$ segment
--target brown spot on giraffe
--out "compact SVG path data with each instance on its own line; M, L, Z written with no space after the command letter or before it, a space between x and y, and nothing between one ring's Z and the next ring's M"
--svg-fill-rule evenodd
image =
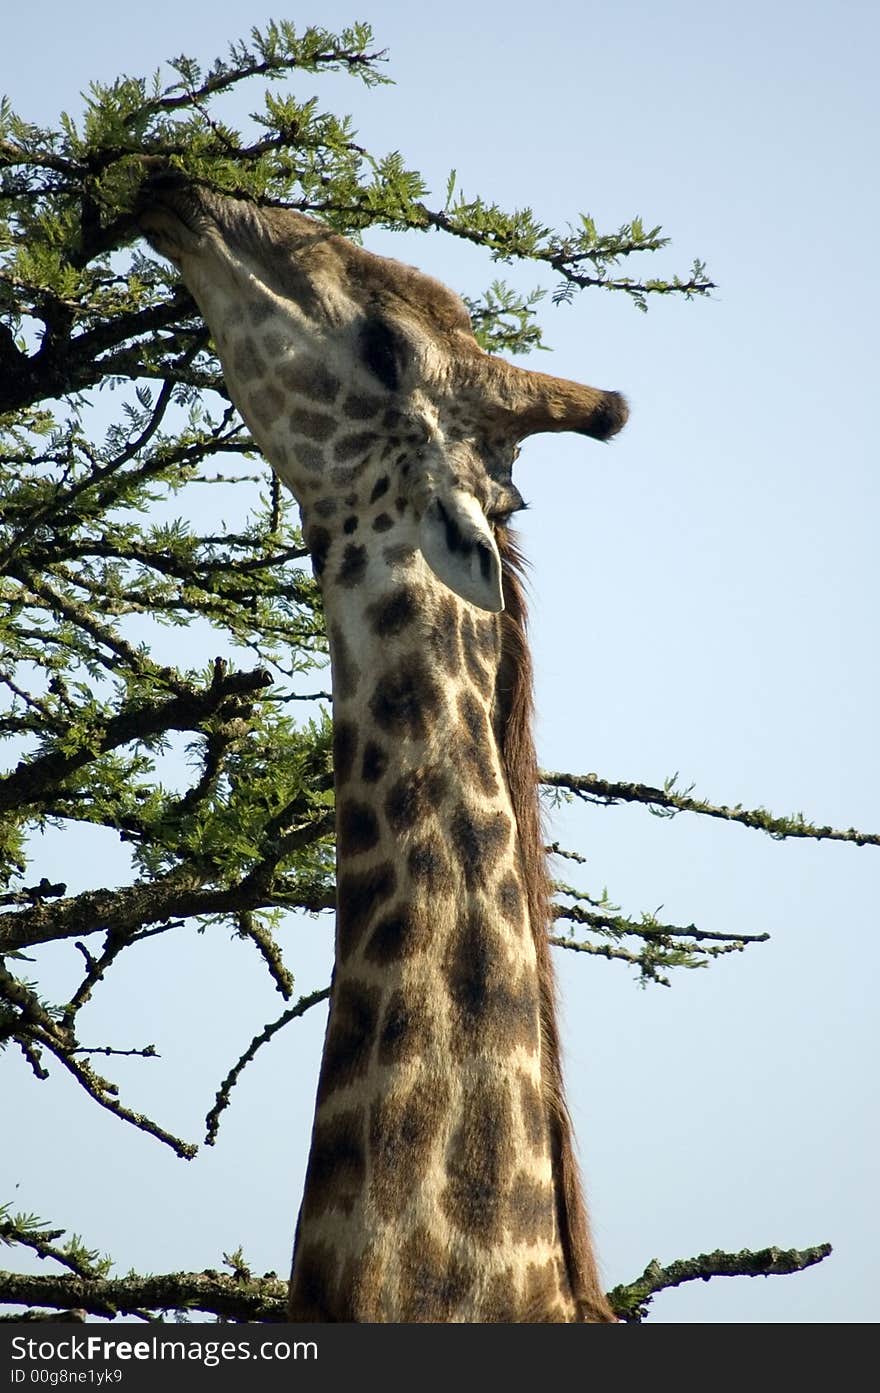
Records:
M518 1047L532 1053L538 1049L539 993L531 974L514 971L507 947L483 909L460 917L456 934L444 961L444 982L448 993L452 1027L451 1050L460 1063L471 1055L488 1053L493 1046L503 1046L504 1053L511 1053Z
M307 543L310 553L315 576L319 579L323 573L332 539L329 530L325 527L315 527L308 529Z
M360 1107L337 1111L326 1118L317 1115L313 1131L306 1180L303 1220L332 1210L350 1213L363 1189L366 1173L366 1155L364 1141L364 1121Z
M394 893L397 885L397 873L391 861L386 860L362 872L344 872L339 875L337 883L337 925L338 959L343 962L359 947L365 929L371 918Z
M377 815L368 803L350 798L340 800L337 809L337 839L340 855L347 859L361 855L375 848L380 843L380 825Z
M380 989L351 980L342 980L335 993L334 1004L326 1036L319 1079L317 1098L320 1104L338 1089L349 1086L366 1072L376 1035L381 997Z
M358 746L358 730L354 721L341 719L334 723L333 739L334 763L334 777L337 788L341 788L351 777Z
M496 904L499 912L505 920L514 925L522 922L523 908L523 896L519 876L515 872L507 871L498 882L496 889Z
M390 757L387 749L373 740L368 740L364 747L361 770L361 777L364 782L372 784L379 782L383 777L388 767Z
M377 1058L380 1065L399 1065L418 1057L424 1057L436 1041L433 1006L426 988L414 984L406 990L397 988L389 995L379 1029Z
M384 547L383 552L383 558L390 567L399 568L412 564L415 560L418 553L417 548L409 543L401 543Z
M506 1194L514 1161L511 1153L512 1113L507 1090L492 1081L486 1080L465 1086L461 1119L451 1139L447 1169L447 1185L441 1197L442 1206L451 1224L480 1246L490 1246L499 1242L504 1232Z
M466 883L472 891L480 887L501 863L510 843L512 830L510 816L503 810L498 808L484 814L471 804L460 803L450 821L450 832Z
M408 1237L402 1248L400 1256L402 1299L401 1320L413 1322L452 1321L476 1282L475 1268L452 1254L424 1227L417 1227Z
M482 628L471 614L462 615L461 634L461 646L467 670L478 691L484 698L492 692L494 684L494 674L484 661L484 654L478 634ZM483 634L487 631L482 629Z
M547 1120L544 1102L541 1091L532 1078L523 1073L519 1078L519 1102L524 1134L534 1150L538 1150L546 1143L547 1131Z
M441 838L437 836L423 836L421 840L412 843L407 852L406 865L414 886L421 887L431 896L452 896L456 887L456 879L453 865L447 853Z
M342 561L335 579L338 584L347 588L354 588L359 586L363 580L366 573L368 562L367 550L365 546L353 543L348 543L345 548Z
M285 404L284 394L270 383L252 392L250 398L250 410L262 425L267 426L284 410Z
M336 422L334 417L328 413L311 410L305 410L300 407L295 410L290 419L290 430L295 437L303 437L307 440L324 443L336 433Z
M322 1322L339 1318L336 1313L338 1309L337 1293L338 1289L336 1253L330 1243L321 1241L308 1241L300 1245L296 1275L291 1285L290 1306L292 1319L305 1322Z
M329 632L333 665L333 675L334 695L343 700L353 698L357 693L361 678L361 670L353 654L344 630L340 626L329 624ZM322 573L326 562L326 553L322 553Z
M332 405L338 395L341 385L339 378L318 361L310 360L302 362L282 363L277 369L277 377L283 386L297 395L319 402Z
M381 1320L386 1299L386 1290L388 1283L387 1272L377 1252L371 1249L363 1253L348 1255L342 1264L338 1279L336 1303L333 1314L327 1318L337 1321L352 1322L358 1321L374 1323Z
M422 654L416 651L402 658L396 666L385 673L378 682L369 703L369 709L374 721L380 730L391 736L424 739L432 722L437 718L443 703L442 689Z
M392 830L400 835L424 823L434 810L442 806L451 783L449 771L443 766L434 763L412 770L395 781L388 789L383 805L385 816Z
M509 1265L499 1269L491 1278L484 1293L481 1305L483 1321L487 1323L516 1323L523 1320L522 1303L518 1296L516 1277L513 1267Z
M457 608L450 596L441 596L439 602L435 621L429 635L429 650L446 678L458 676L462 663L461 647L457 619Z
M247 307L247 315L250 322L255 328L261 328L265 326L266 322L272 319L274 315L274 310L272 305L262 300L258 299L251 302Z
M460 718L459 737L456 743L455 756L462 761L482 794L488 799L498 794L498 782L495 770L495 762L492 757L492 737L485 709L470 691L464 690L458 700Z
M535 1244L543 1241L549 1245L553 1238L553 1208L546 1184L535 1180L523 1171L514 1175L509 1189L506 1229L517 1240L525 1244Z
M424 1080L407 1089L378 1096L372 1105L369 1122L370 1174L370 1197L378 1213L386 1218L392 1217L403 1197L417 1187L435 1148L446 1118L449 1096L448 1088L442 1080L431 1082Z
M350 393L342 403L342 415L349 419L361 421L373 421L382 416L385 404L385 397L364 393Z
M372 930L364 949L364 958L381 966L386 966L398 960L408 958L421 951L427 946L430 936L430 923L425 912L412 905L400 904L392 907L390 911L379 919Z
M548 1260L541 1264L534 1263L528 1264L523 1301L523 1319L532 1321L559 1322L566 1320L565 1308L560 1300L560 1292L565 1293L565 1275L556 1261Z
M290 455L300 467L316 475L324 468L324 456L322 450L317 446L309 443L300 438L292 439Z
M238 341L233 351L236 374L242 383L248 383L258 379L263 380L267 366L259 354L254 338L246 337Z
M347 434L341 437L334 443L333 450L334 459L341 462L359 459L368 454L378 438L374 431L361 431Z
M380 638L385 638L398 635L413 622L420 613L423 596L418 588L410 585L404 584L387 595L369 605L366 611L366 618L376 636Z

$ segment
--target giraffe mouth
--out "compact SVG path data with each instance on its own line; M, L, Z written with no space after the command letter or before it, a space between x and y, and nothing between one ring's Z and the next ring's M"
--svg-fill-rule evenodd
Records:
M141 232L155 249L177 264L181 256L197 250L216 223L210 192L201 189L189 179L175 171L161 170L150 176L141 187L135 207L135 220Z

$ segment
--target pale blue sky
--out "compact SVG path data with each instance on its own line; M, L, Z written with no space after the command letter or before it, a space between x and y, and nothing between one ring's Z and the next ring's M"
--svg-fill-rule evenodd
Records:
M519 486L532 505L522 528L532 564L539 756L545 766L657 784L676 770L705 797L880 831L877 707L878 469L872 406L876 398L878 11L873 3L608 2L403 4L393 0L275 6L153 0L147 10L84 0L11 7L4 16L0 84L23 116L47 123L93 79L149 71L180 51L207 60L268 15L333 26L369 19L398 85L370 93L349 80L295 85L354 115L363 142L376 152L397 147L442 191L452 165L462 186L560 225L586 210L609 230L636 214L663 225L675 245L643 265L646 274L685 272L698 254L720 287L710 303L657 302L643 317L621 297L591 294L542 316L553 352L536 366L628 393L632 422L612 448L547 436L530 443L519 464ZM580 880L636 912L662 905L664 919L727 931L772 931L771 943L643 993L623 966L558 955L570 1095L607 1284L633 1279L653 1256L665 1262L718 1248L835 1244L828 1262L798 1277L692 1285L655 1301L654 1321L873 1321L876 1240L877 850L768 840L757 833L689 817L660 821L639 808L568 809L552 831L589 858ZM316 1017L289 1028L246 1073L217 1144L187 1166L87 1103L66 1077L38 1087L16 1055L3 1057L3 1091L27 1125L0 1157L0 1196L69 1226L115 1256L122 1271L213 1267L240 1242L256 1269L287 1269L323 1022ZM192 1138L226 1067L280 1004L245 948L208 935L180 943L173 976L144 996L145 974L169 973L164 944L123 970L89 1022L95 1038L158 1043L165 1059L118 1070L127 1100ZM472 249L429 237L369 239L474 295L497 271ZM327 928L294 925L286 952L303 992L327 980ZM53 841L38 872L67 879L72 890L102 883L107 867ZM196 999L206 972L215 987L210 1001ZM529 287L538 277L510 268L508 278ZM77 972L72 949L52 973Z

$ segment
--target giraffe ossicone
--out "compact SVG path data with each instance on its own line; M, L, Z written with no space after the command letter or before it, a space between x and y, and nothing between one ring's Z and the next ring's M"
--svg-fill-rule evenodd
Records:
M213 335L229 391L264 454L299 501L305 538L323 594L332 664L337 845L337 954L291 1278L290 1319L365 1321L612 1321L591 1245L563 1092L552 968L548 948L549 896L531 729L531 674L518 555L507 521L523 504L511 474L520 441L536 432L569 430L606 440L624 425L627 405L619 395L518 368L480 350L461 299L414 268L373 255L299 213L222 196L169 175L145 187L138 221L153 246L178 266Z

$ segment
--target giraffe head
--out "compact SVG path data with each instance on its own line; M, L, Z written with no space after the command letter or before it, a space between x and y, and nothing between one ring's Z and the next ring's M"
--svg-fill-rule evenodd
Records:
M371 524L376 531L406 522L410 542L443 584L477 607L496 612L503 608L501 566L493 528L524 505L511 476L520 441L537 432L567 430L606 440L623 426L628 410L622 396L519 368L480 350L464 303L443 285L409 266L367 252L308 216L212 193L171 173L151 180L141 200L140 225L151 244L178 267L212 330L230 393L262 450L298 500L317 569L335 529L352 527L352 509L387 496Z

